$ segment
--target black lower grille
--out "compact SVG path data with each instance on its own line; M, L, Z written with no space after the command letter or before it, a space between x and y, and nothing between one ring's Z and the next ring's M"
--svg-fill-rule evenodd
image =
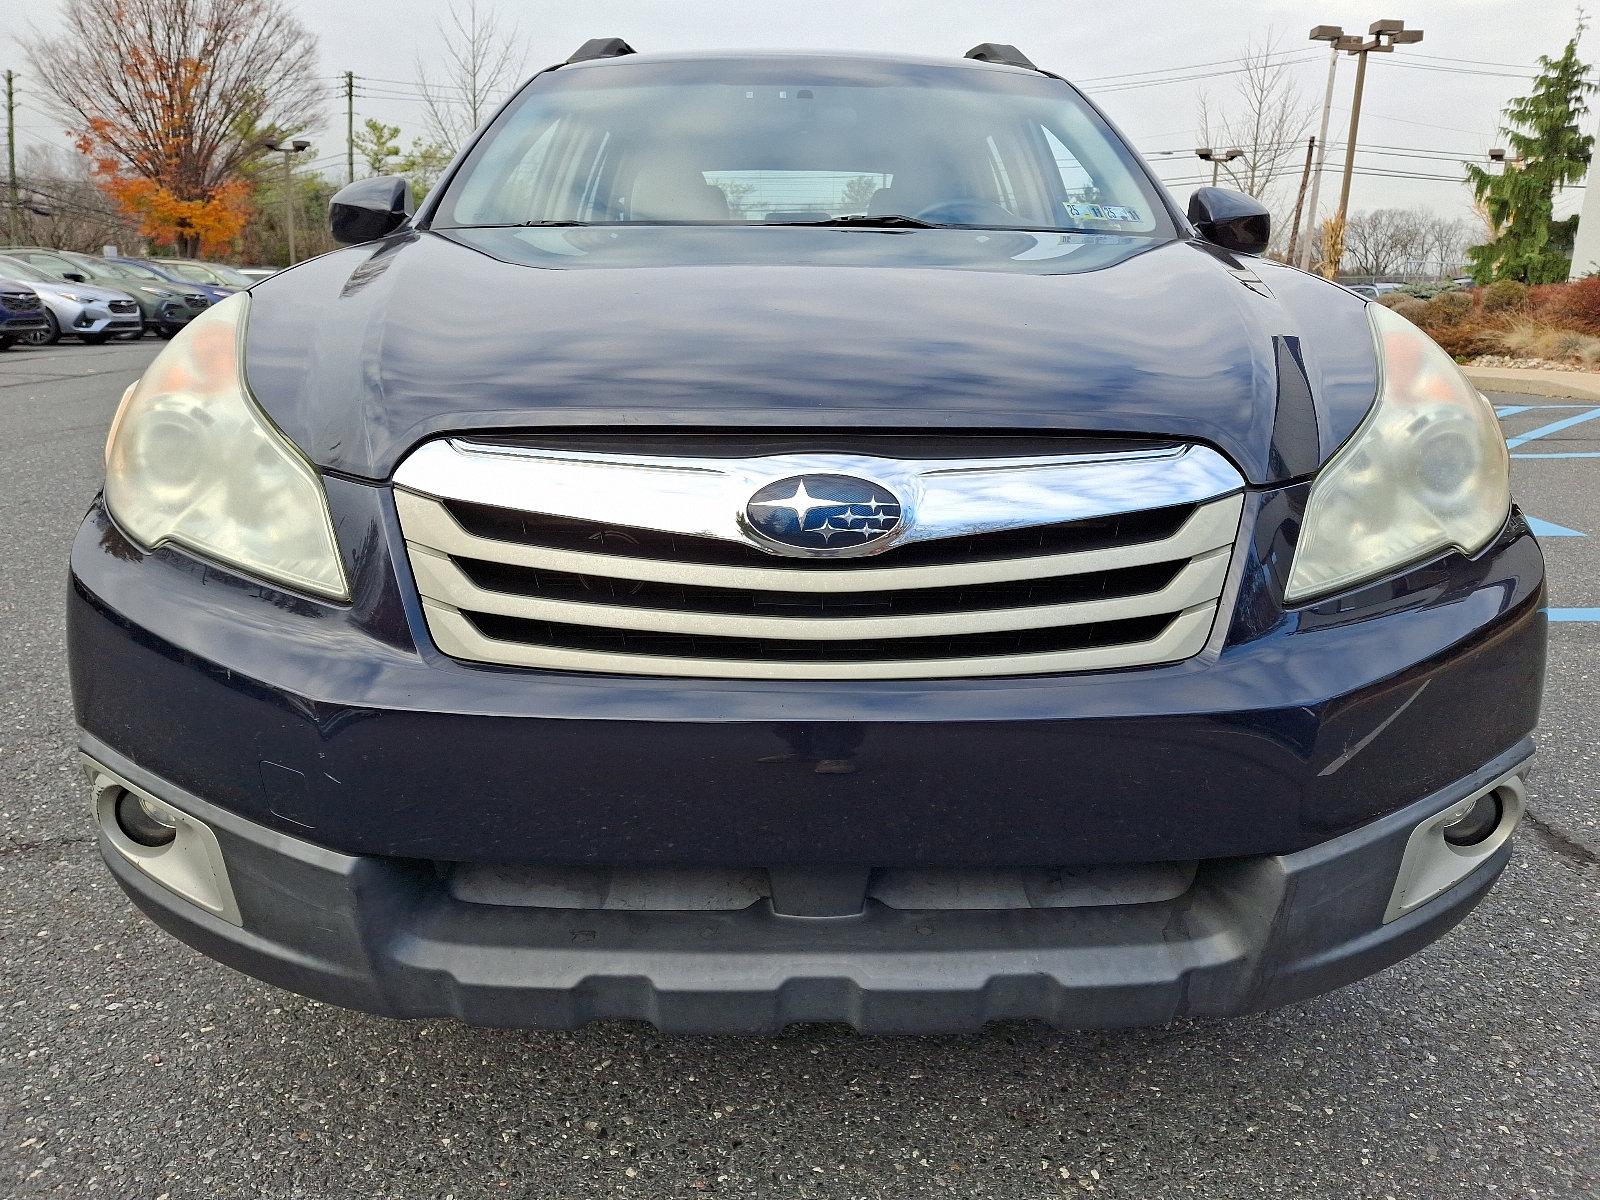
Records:
M1155 638L1173 621L1174 613L1087 625L932 637L878 638L862 641L811 641L792 639L728 637L693 634L629 631L468 612L462 614L485 636L504 641L573 650L733 661L832 662L884 662L955 658L976 658L1073 650L1140 642Z

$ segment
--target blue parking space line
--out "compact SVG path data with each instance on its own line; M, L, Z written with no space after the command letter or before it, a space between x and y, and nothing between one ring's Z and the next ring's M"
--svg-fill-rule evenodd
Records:
M1533 533L1539 537L1582 537L1586 536L1583 532L1572 529L1536 517L1526 516L1526 520Z
M1578 414L1549 423L1527 433L1508 439L1507 447L1515 448L1532 441L1600 417L1600 407L1594 407Z
M1509 456L1514 459L1575 459L1600 458L1600 451L1594 452L1534 452L1514 453Z
M1496 407L1496 413L1497 417L1503 418L1519 414L1528 411L1531 406L1523 405Z
M1546 608L1546 612L1549 620L1553 622L1600 622L1600 608Z

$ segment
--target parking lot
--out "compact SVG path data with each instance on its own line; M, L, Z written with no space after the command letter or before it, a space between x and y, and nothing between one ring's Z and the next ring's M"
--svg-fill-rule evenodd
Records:
M0 613L5 686L0 689L0 949L1 1195L37 1196L341 1198L710 1194L773 1197L985 1196L1568 1197L1600 1195L1600 990L1594 966L1600 905L1600 479L1600 405L1499 394L1520 504L1541 523L1552 583L1550 676L1528 822L1502 884L1460 930L1382 975L1308 1004L1231 1022L1114 1033L1062 1033L1020 1024L965 1037L863 1039L842 1028L799 1028L769 1039L672 1038L629 1024L552 1035L475 1030L449 1022L397 1023L320 1005L257 983L187 950L136 915L98 862L75 756L63 650L62 598L68 542L99 480L104 433L119 394L161 346L152 341L90 348L70 344L0 354Z

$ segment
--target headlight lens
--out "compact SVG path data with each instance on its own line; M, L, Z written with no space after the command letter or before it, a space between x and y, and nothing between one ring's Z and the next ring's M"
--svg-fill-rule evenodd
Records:
M348 599L348 590L321 481L313 468L255 404L243 380L242 347L249 297L241 294L207 310L173 339L124 397L107 439L105 499L113 516L131 537L147 549L171 541L262 577L329 598Z
M1471 555L1486 545L1501 530L1509 510L1509 459L1495 413L1446 353L1411 323L1380 304L1367 306L1380 354L1380 388L1375 406L1361 427L1320 472L1313 485L1286 592L1288 602L1302 601L1368 580L1451 547Z

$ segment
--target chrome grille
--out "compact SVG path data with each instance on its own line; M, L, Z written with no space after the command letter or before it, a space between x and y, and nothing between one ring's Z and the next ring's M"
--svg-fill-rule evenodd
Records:
M837 453L767 455L734 460L536 450L448 439L420 447L396 472L396 504L430 633L442 652L461 659L533 668L692 677L829 679L965 677L1066 672L1168 663L1199 652L1214 623L1242 508L1242 480L1220 456L1202 446L1002 459L906 461ZM820 470L862 475L891 485L914 515L893 545L869 557L785 558L763 549L738 522L745 498L771 480Z

